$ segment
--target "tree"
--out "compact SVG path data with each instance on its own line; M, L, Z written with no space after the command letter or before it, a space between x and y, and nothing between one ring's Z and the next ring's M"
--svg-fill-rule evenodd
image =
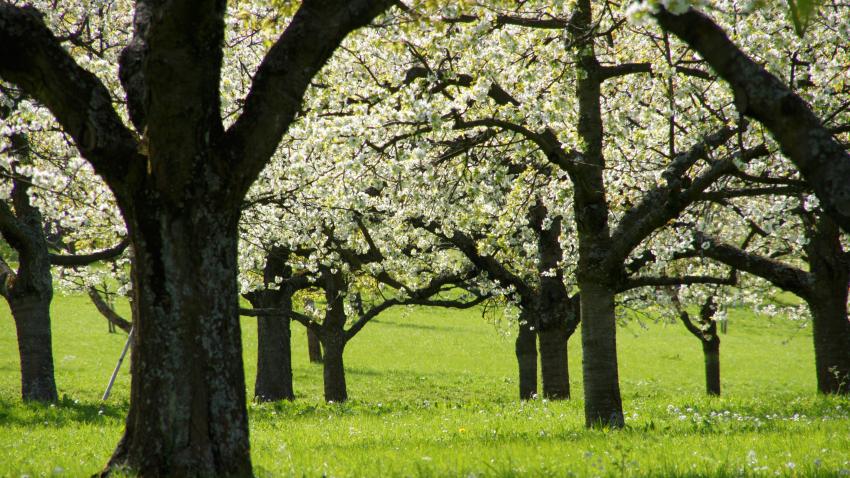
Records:
M244 309L240 311L242 315L256 316L258 341L257 354L257 372L254 391L255 401L266 401L291 400L295 398L292 374L291 343L291 325L293 309L293 295L298 291L312 286L312 279L304 274L294 274L288 262L291 252L282 246L274 246L266 250L265 264L262 271L262 287L243 293L244 297L250 302L253 309Z
M60 228L62 219L69 216L80 216L69 222L79 221L78 228L64 227L62 240L71 242L80 238L79 229L103 227L104 218L108 224L109 214L104 214L100 221L89 221L84 210L94 207L86 202L89 194L103 189L95 185L91 173L74 166L77 159L68 153L57 135L42 131L39 122L42 113L7 88L0 95L0 117L3 121L3 130L11 132L0 139L0 154L9 161L0 166L4 187L10 185L9 195L0 202L0 236L16 253L17 269L10 266L11 258L0 258L0 293L8 303L16 326L21 369L22 399L49 402L58 400L52 351L50 306L54 290L51 270L53 266L80 267L102 260L112 259L122 254L128 243L124 241L109 249L88 254L63 255L55 253L57 244L51 241L50 228ZM69 185L70 177L75 177L79 184ZM2 105L11 100L12 106Z
M126 221L135 256L133 279L138 318L138 338L132 357L131 405L124 435L103 474L125 467L143 475L251 475L237 299L237 225L242 199L298 111L308 83L350 31L364 25L390 5L390 1L304 1L257 70L240 116L228 127L222 122L220 85L226 2L138 2L135 9L133 38L121 55L120 79L125 91L133 130L122 122L103 83L68 54L35 9L0 4L0 79L19 85L30 97L49 108L82 155L111 188Z

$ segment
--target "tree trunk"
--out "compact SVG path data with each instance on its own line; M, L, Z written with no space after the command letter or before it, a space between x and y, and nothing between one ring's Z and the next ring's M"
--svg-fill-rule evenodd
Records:
M721 393L720 370L720 339L715 335L701 341L703 350L705 366L705 371L706 393L713 396L719 396Z
M258 355L257 374L255 384L255 400L262 401L294 400L294 396L291 359L290 328L290 318L286 316L259 316L258 321Z
M534 398L537 394L537 336L533 322L524 311L520 314L519 330L515 344L515 351L517 359L519 371L519 392L521 400L526 400Z
M567 335L565 325L562 320L560 324L554 324L549 327L541 327L538 332L540 344L540 352L543 392L545 398L554 400L570 398L570 391L567 348Z
M135 253L133 274L135 301L138 314L136 325L137 339L132 350L131 402L124 435L103 475L127 469L140 476L252 476L237 294L237 213L227 213L233 209L205 196L194 198L192 209L157 203L162 195L148 190L136 198L137 211L125 211Z
M840 239L840 232L837 224L826 215L821 215L811 227L807 229L809 242L805 245L814 282L808 293L807 301L812 314L813 332L818 391L825 394L850 394L850 324L847 313L848 283L850 279L850 269Z
M49 402L56 401L58 397L55 381L52 349L51 324L49 311L51 298L50 294L46 297L35 294L9 298L10 307L16 326L21 370L22 400L27 401L42 401Z
M308 347L309 361L312 363L322 363L323 360L322 355L321 343L318 336L314 331L309 328L306 329Z
M825 295L816 301L809 303L813 318L813 332L818 392L826 394L839 394L846 395L850 394L850 323L848 319L846 302L847 296L846 291L839 297Z
M583 369L585 396L585 411L586 425L590 427L598 426L623 427L624 423L619 385L616 342L616 329L614 295L613 289L601 284L583 280L579 285L580 289L583 356Z
M258 343L257 370L254 393L255 401L267 401L294 400L294 395L291 358L291 331L290 327L291 319L287 314L273 315L261 315L257 317ZM258 292L255 297L248 298L255 309L272 308L287 310L291 307L291 300L285 296L279 298L282 300L274 300L274 296L282 296L281 292L268 290Z
M335 403L344 402L348 399L344 365L343 358L344 349L346 344L345 339L342 333L330 332L322 335L322 343L324 351L323 367L324 396L326 401Z

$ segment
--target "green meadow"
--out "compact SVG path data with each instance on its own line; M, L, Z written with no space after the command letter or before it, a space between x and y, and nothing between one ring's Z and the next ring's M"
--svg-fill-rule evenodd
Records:
M424 476L504 477L521 476L850 476L850 400L816 395L810 328L796 321L758 316L743 310L730 311L728 333L721 336L723 397L710 399L704 395L701 346L679 323L664 319L632 321L619 327L620 374L627 425L622 431L588 430L583 427L580 329L569 342L573 400L557 402L538 399L523 403L518 401L512 337L504 325L482 318L480 310L401 309L382 314L347 346L346 361L350 402L326 405L321 398L321 366L308 363L304 328L293 324L294 381L298 398L293 402L249 405L253 464L257 477L298 476ZM56 298L53 311L55 374L62 399L57 405L22 405L14 325L5 304L0 312L0 476L90 476L106 463L121 434L129 397L129 374L126 362L106 405L99 400L127 336L111 333L86 296ZM256 356L256 328L251 318L242 320L247 393L251 396Z

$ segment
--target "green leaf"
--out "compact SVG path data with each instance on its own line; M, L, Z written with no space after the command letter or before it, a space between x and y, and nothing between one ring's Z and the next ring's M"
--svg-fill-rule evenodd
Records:
M786 0L789 7L789 12L796 34L802 38L811 21L817 13L824 0Z

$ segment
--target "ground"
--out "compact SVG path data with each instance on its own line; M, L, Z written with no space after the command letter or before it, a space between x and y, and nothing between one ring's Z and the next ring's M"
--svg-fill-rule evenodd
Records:
M503 330L508 326L482 318L480 310L458 311L411 309L388 312L364 329L346 350L350 403L326 404L321 401L321 367L308 363L304 328L293 325L296 402L250 405L252 455L257 476L715 476L850 476L850 400L816 396L811 331L800 322L754 315L742 310L730 312L729 333L721 336L723 398L704 397L700 344L679 323L645 319L624 324L619 330L620 369L627 428L620 431L587 431L583 426L579 331L569 343L574 400L558 403L541 400L518 402L512 337ZM126 367L119 375L111 399L103 406L99 400L127 336L107 333L106 324L84 296L58 297L53 308L56 375L62 401L55 406L21 405L19 398L19 374L13 322L6 307L0 305L0 476L87 476L104 466L121 433L128 400L129 378ZM243 319L247 389L250 395L255 367L256 328L251 319Z

